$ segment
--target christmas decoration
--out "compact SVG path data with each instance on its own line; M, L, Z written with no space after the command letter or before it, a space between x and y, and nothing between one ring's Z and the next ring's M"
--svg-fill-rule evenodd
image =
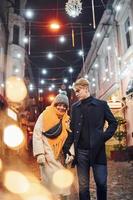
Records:
M82 4L81 0L68 0L68 1L65 6L66 13L70 16L75 18L75 17L79 16L80 12L81 14L82 8Z

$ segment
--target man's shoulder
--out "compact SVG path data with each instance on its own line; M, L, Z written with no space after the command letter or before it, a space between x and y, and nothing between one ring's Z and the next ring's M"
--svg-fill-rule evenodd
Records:
M108 103L104 100L99 99L94 97L92 97L92 102L97 105L104 105ZM72 104L72 108L74 108L81 104L81 101L77 101Z
M102 100L94 97L93 96L92 101L99 105L104 105L108 103L104 100Z
M72 104L72 108L73 108L79 105L80 103L80 101L77 101Z

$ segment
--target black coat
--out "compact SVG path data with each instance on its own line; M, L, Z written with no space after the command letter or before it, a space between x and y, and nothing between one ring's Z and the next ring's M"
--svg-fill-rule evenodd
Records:
M90 102L92 106L91 105L92 110L90 118L91 122L90 133L90 161L91 165L96 164L106 164L106 163L105 142L108 140L112 137L117 127L117 122L115 118L111 112L109 107L105 101L96 99L92 97L91 102ZM69 150L70 146L74 143L75 157L75 165L76 163L76 158L78 142L79 141L82 124L83 114L82 116L81 109L81 101L79 101L72 105L71 120L71 128L72 132L69 134L63 148L65 155ZM108 122L108 126L105 131L104 129L103 131L104 126L106 120Z

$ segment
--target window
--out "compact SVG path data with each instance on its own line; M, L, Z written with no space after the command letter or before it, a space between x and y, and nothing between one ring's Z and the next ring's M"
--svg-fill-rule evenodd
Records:
M131 45L130 31L129 29L130 25L130 21L129 16L125 22L125 32L126 42L126 46L128 49Z
M20 13L20 0L15 0L15 1L14 5L15 3L14 10L14 14L15 12L18 16Z
M19 44L19 26L15 25L14 24L13 35L13 43L15 44Z

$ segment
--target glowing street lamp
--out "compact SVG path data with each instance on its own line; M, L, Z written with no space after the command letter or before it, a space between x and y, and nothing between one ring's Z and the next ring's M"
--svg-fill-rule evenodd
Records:
M31 9L27 9L25 13L26 18L28 19L32 19L34 14L33 15L33 11Z
M29 38L25 37L24 36L23 41L26 45L28 43L28 39Z
M41 79L40 82L42 84L46 83L45 82L44 79Z
M81 50L79 50L78 54L79 56L83 56L84 54L85 53Z
M43 75L47 74L47 70L46 69L42 69L42 74L45 74Z
M64 83L67 83L68 81L65 77L63 80Z
M70 72L68 73L73 73L73 71L74 71L72 67L70 67L68 71Z
M52 83L51 88L55 88L55 84L53 84Z
M67 39L63 36L60 36L59 41L60 43L64 43L66 40Z
M52 59L54 57L53 53L49 52L47 55L48 60L49 59Z
M60 29L60 25L59 22L55 21L53 22L51 22L50 25L50 29L54 31L58 31Z

